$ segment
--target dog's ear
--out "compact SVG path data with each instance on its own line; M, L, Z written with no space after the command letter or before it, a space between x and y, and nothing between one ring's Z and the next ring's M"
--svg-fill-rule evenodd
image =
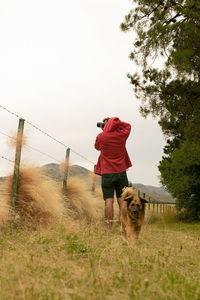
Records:
M139 197L142 204L148 203L148 202L145 198Z

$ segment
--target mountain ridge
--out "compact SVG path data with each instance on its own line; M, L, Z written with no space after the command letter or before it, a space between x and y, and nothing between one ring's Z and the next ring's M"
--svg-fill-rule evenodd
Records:
M139 183L132 183L133 186L141 191L141 193L145 193L147 198L150 197L156 201L163 202L169 202L173 203L174 201L170 194L162 187L157 187L150 185L146 185ZM54 163L50 163L39 167L38 168L42 170L43 173L54 180L58 182L62 181L63 177L63 172L61 169L59 164ZM71 177L77 177L83 180L87 180L89 176L92 176L93 172L81 166L77 165L73 165L69 167L69 171L68 176ZM98 176L96 182L97 186L100 187L101 181L101 177L97 175ZM7 177L0 177L0 183L4 181Z

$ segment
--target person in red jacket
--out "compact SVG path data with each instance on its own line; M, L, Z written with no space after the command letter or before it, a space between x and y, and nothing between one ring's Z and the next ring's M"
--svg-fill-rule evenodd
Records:
M108 224L108 228L112 230L112 224L114 212L113 206L114 200L114 192L116 192L117 199L120 211L121 210L122 202L121 197L122 189L126 186L128 186L128 181L126 171L128 168L132 166L129 156L126 149L126 141L130 133L131 129L131 125L127 123L123 122L117 117L110 118L105 118L102 123L106 123L104 127L102 125L101 127L103 131L96 138L95 144L95 148L101 152L95 170L95 174L101 175L101 184L104 198L105 202L105 218Z

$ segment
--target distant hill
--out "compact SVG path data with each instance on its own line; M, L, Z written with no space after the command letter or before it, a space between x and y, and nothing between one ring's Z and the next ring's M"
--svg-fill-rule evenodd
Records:
M57 181L61 181L63 178L63 173L59 165L54 163L51 163L40 167L44 173L46 175ZM85 168L77 165L73 165L69 167L69 171L68 176L71 177L78 177L84 179L84 178L89 176L92 172Z
M148 200L148 196L149 197L153 198L151 199L156 201L167 202L174 203L174 200L170 194L162 187L157 187L150 185L145 185L137 183L133 183L133 186L141 191L141 192L146 194Z
M59 165L59 164L51 163L37 168L41 169L44 174L59 182L60 181L63 179L63 173ZM78 177L83 179L88 176L92 172L85 168L77 165L73 165L69 167L69 171L68 176L71 177ZM4 181L7 178L5 177L0 177L0 183Z
M138 183L133 183L133 186L141 191L141 193L145 193L148 200L148 196L149 198L150 196L152 200L163 202L174 202L174 201L170 194L162 187L157 187L149 185L145 185ZM41 167L39 167L44 173L46 175L57 181L62 181L63 177L63 173L58 164L54 163L50 163L45 165ZM87 180L88 178L92 173L92 172L85 168L78 165L73 165L69 167L69 177L78 177L84 180ZM100 177L99 175L99 180L97 180L96 184L100 186ZM4 177L0 177L0 182L1 182L6 179Z
M168 192L162 187L157 187L150 185L145 185L138 183L134 183L134 186L145 191L145 190L148 191L146 190L151 190L151 191L159 194L168 195Z

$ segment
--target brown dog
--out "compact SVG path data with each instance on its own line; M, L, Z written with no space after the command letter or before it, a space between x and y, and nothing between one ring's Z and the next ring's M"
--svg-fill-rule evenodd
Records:
M121 196L123 201L122 205L121 212L120 220L122 225L122 229L128 239L132 245L135 245L137 240L144 220L145 212L145 203L148 203L145 199L141 197L137 197L137 193L135 189L131 187L127 187L123 189L122 196Z

